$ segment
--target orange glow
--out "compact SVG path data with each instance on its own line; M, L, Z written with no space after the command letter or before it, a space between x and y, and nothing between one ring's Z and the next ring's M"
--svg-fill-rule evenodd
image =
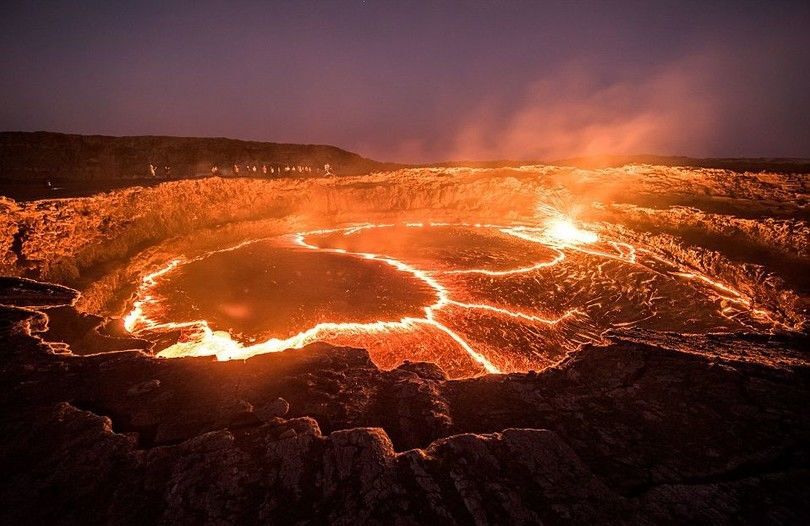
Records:
M574 245L583 244L589 244L597 242L599 238L596 233L580 229L570 220L566 218L554 218L548 222L548 236L563 243Z
M572 308L557 316L550 316L537 312L528 312L486 303L471 303L456 300L441 277L462 274L477 274L495 279L515 274L523 274L556 266L566 259L565 251L573 251L637 266L637 248L629 244L610 240L601 241L596 233L576 226L571 220L558 215L553 217L542 227L457 223L409 223L399 226L422 229L442 226L489 229L526 241L540 244L553 251L555 257L528 265L502 270L479 268L459 270L426 270L382 254L319 246L310 238L334 234L350 236L369 229L382 229L396 226L392 224L365 224L347 227L295 233L287 237L291 245L313 251L337 254L384 263L403 273L408 273L434 292L434 303L421 307L424 316L360 323L326 322L317 324L288 338L271 338L258 343L246 344L236 340L229 332L213 330L206 320L180 322L158 321L161 300L153 290L164 276L184 264L204 258L211 252L192 259L177 258L143 278L131 311L124 318L126 329L133 333L161 330L182 329L183 335L180 340L159 352L158 356L169 358L185 356L215 356L220 360L245 359L254 355L303 347L316 341L345 341L346 336L375 334L410 333L421 327L434 329L445 335L485 372L492 373L506 372L462 335L437 319L437 314L449 308L478 311L550 327L564 320L588 316L582 309ZM669 272L674 276L703 283L719 293L714 296L750 311L755 318L773 321L771 314L762 309L753 309L751 301L739 292L706 276L692 272ZM730 319L737 313L721 305L720 314ZM217 252L229 251L259 240L252 240ZM593 338L583 334L582 342ZM633 323L616 323L617 327Z

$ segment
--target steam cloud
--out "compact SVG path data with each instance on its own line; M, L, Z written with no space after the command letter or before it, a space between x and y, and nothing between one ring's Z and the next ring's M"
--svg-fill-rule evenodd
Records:
M701 53L662 65L643 74L599 75L599 68L585 62L569 65L532 83L513 101L500 94L474 104L469 112L458 119L457 131L446 140L409 141L401 146L401 158L464 160L502 159L551 161L581 156L647 154L704 156L750 156L752 151L771 155L796 156L810 148L810 133L795 135L788 142L781 139L788 124L800 117L801 107L795 116L786 115L783 106L796 95L779 83L778 72L788 68L763 50L740 57L721 51Z
M506 158L550 160L573 156L683 151L693 144L712 139L712 126L720 111L712 93L701 90L701 71L688 62L675 65L639 82L622 81L601 85L598 78L581 68L570 68L553 77L539 80L531 85L519 106L502 116L485 104L471 120L465 123L453 146L452 158Z

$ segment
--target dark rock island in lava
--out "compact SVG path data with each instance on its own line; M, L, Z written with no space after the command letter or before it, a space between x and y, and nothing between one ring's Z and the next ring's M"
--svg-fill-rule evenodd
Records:
M808 271L807 177L801 174L633 164L615 168L578 168L544 165L492 168L412 168L362 175L186 179L77 198L3 202L0 314L2 401L0 523L219 524L284 523L386 524L435 523L806 523L810 515L810 376L807 327Z

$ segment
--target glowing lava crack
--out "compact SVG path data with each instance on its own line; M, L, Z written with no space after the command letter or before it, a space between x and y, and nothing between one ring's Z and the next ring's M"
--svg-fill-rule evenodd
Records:
M581 305L565 307L561 301L556 315L541 315L535 305L545 289L551 298L555 288L576 286L583 278L572 279L566 275L539 277L568 264L566 253L576 254L577 261L569 272L575 277L585 271L617 280L621 278L638 284L640 290L657 279L669 287L671 280L680 278L692 283L701 283L718 292L716 299L709 290L701 301L726 300L719 314L723 319L736 322L741 310L747 310L753 319L775 323L767 311L752 308L750 300L731 288L698 274L685 272L675 265L656 256L648 259L662 268L627 271L627 276L609 277L616 269L604 267L609 261L640 268L637 249L631 245L615 241L601 241L596 233L580 229L565 219L554 219L543 227L505 226L486 224L446 223L370 224L297 233L286 237L291 248L376 262L412 277L433 293L434 301L421 307L422 316L406 316L399 319L368 322L322 322L286 338L271 338L255 343L245 343L228 331L213 329L208 320L162 321L161 306L163 298L154 291L171 273L184 266L224 252L232 252L263 240L254 240L189 259L175 258L162 268L143 277L132 308L125 318L125 326L131 332L146 336L179 330L179 339L159 352L161 357L214 356L221 360L242 359L258 354L298 348L319 340L352 344L353 338L410 334L420 330L434 331L434 336L419 335L422 340L441 335L463 352L474 366L452 365L456 370L453 376L466 376L483 372L496 373L547 365L579 343L598 341L603 331L591 318L612 301L616 304L627 292L625 283L610 285L620 292L600 293L583 299ZM436 268L427 270L393 255L328 245L330 237L362 243L357 237L376 229L429 230L443 227L500 236L510 243L528 243L543 249L550 258L508 268ZM654 286L644 299L627 301L644 303L645 311L620 319L606 318L602 325L622 327L652 320L659 316L657 304L662 298ZM488 324L487 334L498 341L515 337L515 341L506 345L529 348L528 358L505 357L493 351L497 344L481 343L480 326ZM493 289L504 288L507 300L517 297L515 304L503 305L504 301L463 301L459 294L475 297L478 286ZM536 327L554 327L564 322L570 326L567 333L561 330L542 336ZM386 365L408 357L404 349ZM560 350L541 357L540 347ZM500 318L501 322L475 322L488 317ZM452 313L467 312L461 322ZM513 330L508 323L524 324ZM539 341L537 350L532 348L531 341ZM321 238L325 241L319 244L312 238ZM531 292L542 285L539 293ZM522 303L531 308L516 307ZM615 305L605 310L613 312Z

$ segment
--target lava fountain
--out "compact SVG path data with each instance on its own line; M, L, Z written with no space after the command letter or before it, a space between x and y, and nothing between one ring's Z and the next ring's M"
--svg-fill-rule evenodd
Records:
M562 243L573 244L583 244L594 243L598 241L598 236L595 232L579 229L570 219L564 218L555 218L548 222L547 234L550 238L555 239Z

